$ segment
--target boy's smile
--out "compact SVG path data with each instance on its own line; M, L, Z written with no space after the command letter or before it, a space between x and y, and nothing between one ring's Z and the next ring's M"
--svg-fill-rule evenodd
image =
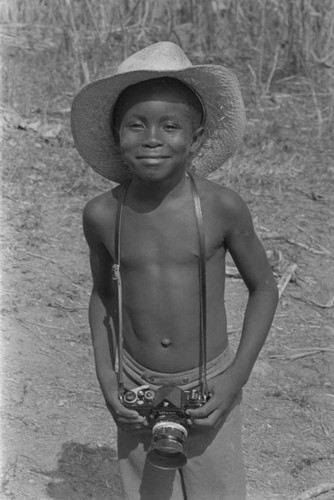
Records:
M134 176L148 182L178 179L182 177L190 161L190 155L195 151L202 133L202 128L194 128L194 122L193 111L182 96L173 89L151 89L145 88L131 96L124 107L119 126L119 144L123 159L132 172Z

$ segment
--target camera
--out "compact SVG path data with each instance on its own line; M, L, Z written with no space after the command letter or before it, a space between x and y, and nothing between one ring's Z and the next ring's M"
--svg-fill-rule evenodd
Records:
M145 417L149 425L152 429L152 441L148 452L147 459L152 465L162 469L176 469L185 465L187 461L187 457L184 448L184 444L188 436L188 423L189 417L185 411L189 409L195 409L202 406L209 398L196 389L184 390L176 386L164 386L160 387L156 390L151 390L148 385L144 385L137 388L124 392L121 398L122 403L126 408L135 410L141 415Z

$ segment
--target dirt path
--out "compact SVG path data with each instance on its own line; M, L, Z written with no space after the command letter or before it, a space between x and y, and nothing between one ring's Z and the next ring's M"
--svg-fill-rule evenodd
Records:
M61 132L54 138L47 139L12 115L7 118L3 144L6 161L4 169L3 217L6 230L2 248L3 283L1 356L2 360L2 470L1 499L120 500L120 491L116 460L115 427L104 405L95 377L86 310L90 289L87 248L81 232L81 212L86 201L109 186L83 166L73 147L69 132L68 114L50 114L47 122L61 124ZM245 421L244 440L250 500L293 499L304 490L334 480L333 436L334 428L334 338L333 305L334 290L333 261L334 236L333 199L333 155L314 156L317 161L302 161L289 152L292 165L279 175L272 169L257 182L251 181L241 154L228 169L228 182L238 189L249 205L258 231L267 250L272 252L272 265L279 279L289 264L297 263L297 272L282 296L271 333L245 391ZM227 285L230 336L232 344L237 344L242 318L242 306L246 299L244 286L238 278L229 278ZM29 106L25 100L22 85L17 84L8 103L20 111L30 124L40 117L36 105L37 95ZM270 162L275 152L256 149L247 142L243 154L254 169L259 159ZM332 491L319 496L320 500L334 498ZM239 161L241 166L237 177L233 176Z

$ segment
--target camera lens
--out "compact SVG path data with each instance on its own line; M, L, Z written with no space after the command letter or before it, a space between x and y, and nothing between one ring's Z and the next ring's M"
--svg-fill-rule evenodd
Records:
M155 466L162 469L176 469L185 465L187 460L183 445L188 435L186 428L178 422L168 421L160 421L153 426L152 433L152 441L150 449L147 456L148 461Z
M129 391L124 394L124 401L127 403L132 403L136 402L138 398L137 399L137 394L133 391Z
M154 391L150 390L147 390L145 393L145 399L148 401L154 401L155 394Z

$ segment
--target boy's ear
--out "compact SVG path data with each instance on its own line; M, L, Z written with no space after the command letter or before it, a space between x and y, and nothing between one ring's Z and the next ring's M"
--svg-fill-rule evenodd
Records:
M197 128L195 132L193 134L193 141L190 148L190 152L195 154L200 147L202 143L203 135L204 131L204 127L200 126L202 127Z

